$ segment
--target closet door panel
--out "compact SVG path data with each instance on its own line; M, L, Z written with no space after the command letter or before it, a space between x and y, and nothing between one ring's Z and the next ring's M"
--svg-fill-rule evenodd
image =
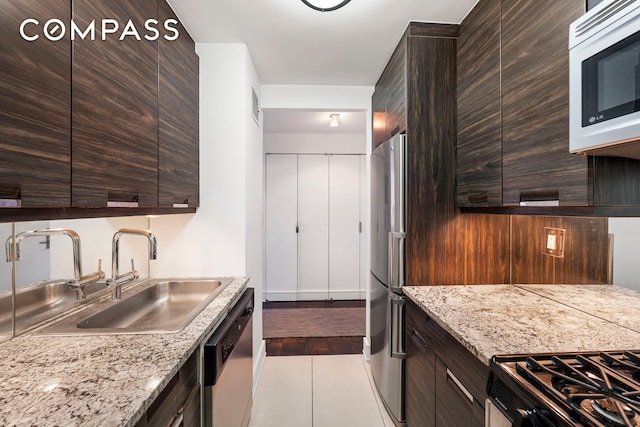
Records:
M283 301L295 301L297 294L297 236L296 232L297 212L297 155L266 155L266 272L265 295L266 300Z
M360 292L359 286L360 274L360 156L352 155L331 155L329 161L329 297L336 299L358 299Z
M319 300L328 298L328 271L329 216L329 169L328 165L329 157L324 155L298 155L298 162L298 300Z

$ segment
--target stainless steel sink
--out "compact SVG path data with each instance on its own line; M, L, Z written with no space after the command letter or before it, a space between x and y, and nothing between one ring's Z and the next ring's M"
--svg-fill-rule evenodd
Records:
M143 282L126 291L121 300L97 302L88 308L73 314L35 332L36 334L73 335L132 334L151 333L171 333L180 331L185 327L230 283L231 279L188 279L184 280L152 280Z
M86 301L77 302L77 292L69 287L67 280L60 280L37 283L25 288L19 289L16 293L15 299L16 309L16 334L20 334L40 323L53 318L70 309L97 297L100 291L105 289L105 285L97 283L88 285L86 291L90 295ZM11 292L0 297L0 321L0 331L11 330L11 320L12 316L11 301Z

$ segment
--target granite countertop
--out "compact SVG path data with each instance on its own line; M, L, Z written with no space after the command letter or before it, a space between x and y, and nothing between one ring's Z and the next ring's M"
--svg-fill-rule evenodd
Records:
M49 336L26 334L0 344L0 425L7 426L39 425L58 426L130 426L135 424L187 359L193 353L225 316L247 285L248 278L237 277L181 332L168 334L106 335L100 336Z
M548 286L479 285L466 286L404 287L404 293L431 317L485 364L489 366L492 356L499 354L514 354L560 352L578 352L635 349L640 348L640 329L629 328L632 323L640 325L640 293L617 288L607 290L602 287L593 288L589 285L568 285L554 289ZM619 295L625 295L624 310L620 310ZM620 320L624 325L618 324L613 319Z

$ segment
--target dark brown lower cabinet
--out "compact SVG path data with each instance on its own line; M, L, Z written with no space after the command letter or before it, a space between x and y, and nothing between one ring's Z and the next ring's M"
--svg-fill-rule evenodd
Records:
M435 404L436 400L435 391L436 367L435 363L436 357L432 347L427 344L426 322L421 322L419 313L414 310L406 310L406 351L407 355L405 363L406 374L405 389L405 413L407 426L435 426Z
M136 427L161 427L171 426L181 416L183 420L181 425L187 427L200 427L201 421L200 398L201 394L200 390L201 386L198 380L197 370L199 351L198 349L185 363L167 385L151 405L136 425Z
M440 359L436 357L436 378L435 382L436 394L436 426L441 427L480 427L484 426L484 408L469 392L455 375Z
M405 411L407 427L484 427L484 403L486 396L484 389L490 369L484 365L435 322L413 302L409 301L406 307L405 330L406 354Z

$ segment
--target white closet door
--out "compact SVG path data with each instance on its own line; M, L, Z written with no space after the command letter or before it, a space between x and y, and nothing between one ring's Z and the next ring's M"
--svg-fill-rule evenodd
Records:
M329 297L335 299L360 299L360 156L354 155L332 155L330 159L329 200Z
M297 296L297 237L296 233L297 211L297 155L286 155L268 154L266 158L266 267L265 299L277 301L295 301Z
M368 260L369 254L369 232L370 228L369 215L369 187L367 177L367 157L364 155L359 155L360 163L360 219L362 226L360 236L360 280L359 284L360 294L359 299L366 299L367 283L367 279L369 276Z
M328 156L324 155L298 155L298 224L299 228L298 239L298 300L320 300L328 298L328 245L329 223L328 200L328 183L329 179Z

